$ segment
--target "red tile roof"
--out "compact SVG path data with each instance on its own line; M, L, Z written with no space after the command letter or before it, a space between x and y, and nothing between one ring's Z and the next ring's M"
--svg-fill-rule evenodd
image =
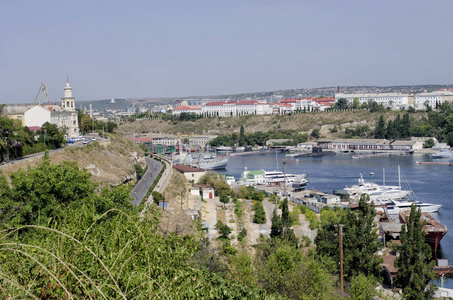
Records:
M37 126L29 126L28 128L32 131L37 132L35 131L41 130L41 127Z
M214 102L209 102L204 105L207 106L218 106L226 104L232 104L232 102L224 101L212 101Z
M258 104L258 102L254 100L248 100L244 101L238 101L234 103L237 105L249 105Z
M202 106L200 105L195 105L191 106L180 106L173 109L174 110L198 110L202 109Z
M227 104L230 105L250 105L257 104L259 103L255 100L247 100L243 101L221 101L209 102L204 105L207 106L219 106Z

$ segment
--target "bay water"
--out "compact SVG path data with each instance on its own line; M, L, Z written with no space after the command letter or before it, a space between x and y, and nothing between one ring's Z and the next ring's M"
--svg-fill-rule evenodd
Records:
M365 180L379 184L383 184L384 174L385 169L385 185L398 185L398 166L400 166L404 179L410 185L417 200L424 202L443 205L439 212L432 215L443 225L453 231L453 166L441 165L430 165L416 164L417 161L424 162L428 161L445 162L451 162L447 160L432 160L426 155L395 156L354 159L351 154L340 154L332 156L297 158L299 159L288 159L283 152L278 154L252 155L231 157L225 170L219 170L218 173L226 175L233 175L237 181L246 166L249 170L256 170L263 169L267 171L279 170L283 172L283 162L286 161L286 173L300 174L309 173L307 189L314 189L328 193L353 185L357 184L361 173ZM450 265L453 265L453 232L448 232L441 241L438 250L437 257L448 259ZM453 278L447 278L444 283L444 287L453 289ZM439 286L441 282L436 282Z

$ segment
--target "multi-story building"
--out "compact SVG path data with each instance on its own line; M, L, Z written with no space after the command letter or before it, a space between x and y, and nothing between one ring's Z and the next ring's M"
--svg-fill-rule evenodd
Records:
M75 98L72 93L72 89L69 84L69 82L67 79L67 83L64 89L64 95L61 99L61 107L55 107L51 112L51 119L50 123L55 124L60 128L66 130L66 138L70 138L75 137L80 135L78 123L78 113L75 109Z
M193 105L189 106L185 105L187 106L180 106L172 109L172 115L179 115L182 113L193 113L197 115L201 115L202 113L202 106L200 105Z
M261 103L257 101L253 100L249 100L245 101L237 101L233 102L227 101L218 101L206 103L203 107L203 115L208 116L212 116L227 117L245 115L253 114L262 115L271 113L270 106L266 103Z
M191 147L205 148L209 141L210 141L217 137L217 135L205 135L201 136L194 136L188 140Z
M409 106L414 104L414 96L410 94L394 93L369 93L355 94L335 93L335 100L337 103L340 98L346 99L351 105L356 97L359 100L360 104L365 103L375 102L383 105L387 107L391 107L396 109L405 108Z
M449 91L433 91L435 92L424 93L420 93L416 95L415 96L415 108L418 109L422 109L426 106L424 105L427 104L432 107L435 108L437 104L441 104L445 102L451 104L453 104L453 92Z

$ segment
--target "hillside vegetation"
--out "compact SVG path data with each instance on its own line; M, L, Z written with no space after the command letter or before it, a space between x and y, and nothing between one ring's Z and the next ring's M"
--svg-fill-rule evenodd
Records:
M135 179L135 173L134 164L144 164L143 151L138 147L123 136L116 134L109 134L110 142L108 145L104 146L97 142L93 142L83 146L73 147L66 147L64 150L51 153L52 163L60 163L64 161L76 162L80 168L86 168L92 175L91 180L95 182L104 182L110 185L115 185ZM36 165L36 160L32 161L25 160L16 162L7 166L4 170L4 174L7 175L11 172L16 172L19 168L26 169L27 167Z
M189 133L200 134L227 134L233 132L239 132L242 124L246 133L261 131L265 132L271 130L294 130L304 133L308 133L315 129L320 129L322 137L330 137L341 136L346 128L353 128L358 125L367 125L374 128L377 124L379 118L383 115L386 120L395 120L398 114L402 114L405 112L399 111L371 112L367 110L324 112L283 115L251 115L223 118L216 117L212 118L203 118L193 121L167 121L160 119L156 119L136 120L132 122L123 122L119 124L118 132L127 135L143 135L156 133L167 134ZM425 112L411 113L411 119L420 120L427 115ZM339 128L337 132L330 132L335 127Z

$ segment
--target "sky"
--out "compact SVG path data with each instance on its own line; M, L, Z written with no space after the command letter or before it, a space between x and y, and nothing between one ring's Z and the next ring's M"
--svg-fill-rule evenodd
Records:
M216 95L326 86L444 84L452 84L453 57L453 0L368 0L198 0L132 1L105 0L50 1L0 0L0 103L30 103L34 101L42 81L47 85L50 101L59 101L68 75L76 101L118 98L151 98Z

